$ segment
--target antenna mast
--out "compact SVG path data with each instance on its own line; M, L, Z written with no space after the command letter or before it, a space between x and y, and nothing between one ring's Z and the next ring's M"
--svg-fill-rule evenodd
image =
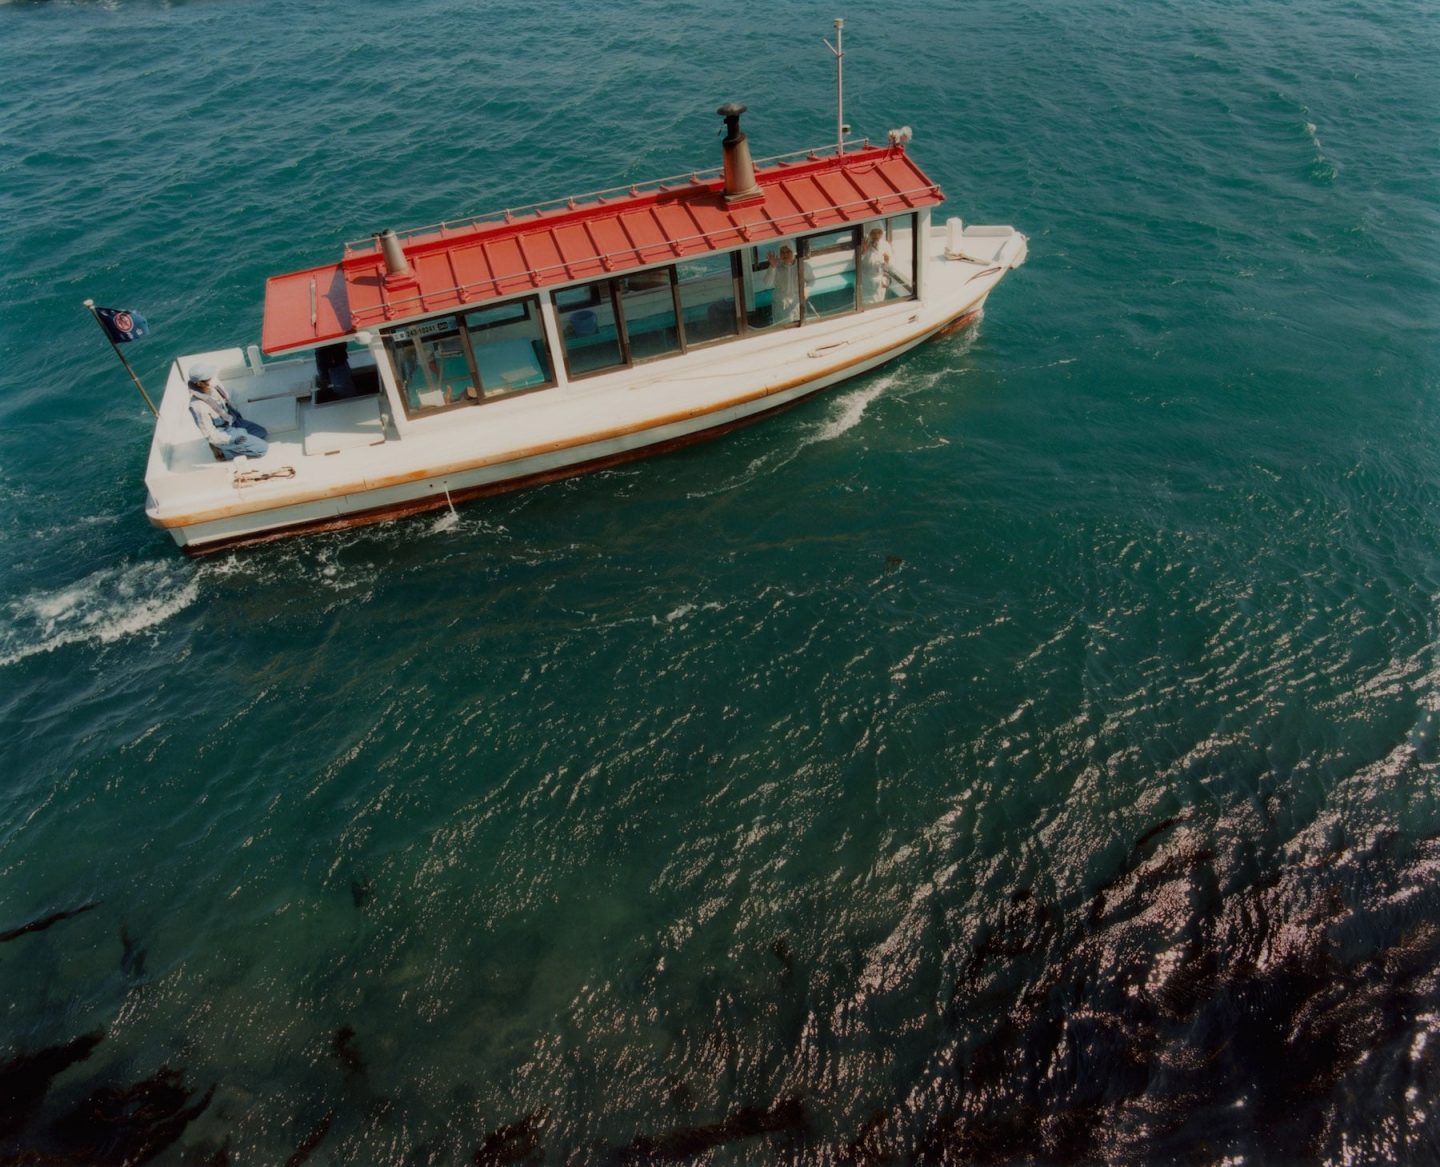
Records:
M832 46L827 39L822 38L836 59L837 125L837 156L843 156L845 135L850 127L844 123L843 108L843 18L835 18L834 23L836 34L836 44Z

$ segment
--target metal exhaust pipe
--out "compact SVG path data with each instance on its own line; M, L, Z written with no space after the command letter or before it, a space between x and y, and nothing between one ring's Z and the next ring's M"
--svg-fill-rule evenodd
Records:
M724 156L724 197L727 204L761 198L763 193L756 180L754 168L746 136L740 129L739 123L740 117L747 109L745 105L731 102L720 107L716 112L726 121L726 136L723 142Z
M411 275L411 267L396 233L388 228L381 232L375 233L374 237L379 241L385 262L387 275Z

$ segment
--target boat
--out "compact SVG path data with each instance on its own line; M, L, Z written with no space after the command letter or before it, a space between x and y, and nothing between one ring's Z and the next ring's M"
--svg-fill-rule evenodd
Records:
M720 167L410 230L386 230L344 246L340 260L267 280L261 343L190 354L171 361L145 472L147 517L191 554L388 520L610 466L710 438L775 413L974 321L1001 278L1026 260L1027 238L1010 226L976 226L935 214L944 195L911 157L909 127L890 132L881 144L847 138L845 125L831 145L754 161L740 122L746 106L731 103L717 110L726 123ZM269 432L264 455L227 459L207 442L191 415L188 379L204 365L215 372L243 416Z

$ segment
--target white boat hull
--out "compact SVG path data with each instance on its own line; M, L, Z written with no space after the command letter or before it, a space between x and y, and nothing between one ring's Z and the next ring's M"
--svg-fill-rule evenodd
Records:
M200 554L305 532L341 529L436 509L471 498L537 484L681 447L755 421L867 371L975 318L1002 275L1025 259L1025 238L1008 228L971 228L977 247L964 258L945 257L943 232L931 232L923 297L793 329L774 332L401 427L380 419L381 397L318 407L309 400L311 367L305 360L262 366L253 350L248 368L238 350L206 355L248 415L272 427L271 450L260 460L215 461L207 446L197 451L187 408L188 394L178 365L168 384L147 473L147 515L189 553Z

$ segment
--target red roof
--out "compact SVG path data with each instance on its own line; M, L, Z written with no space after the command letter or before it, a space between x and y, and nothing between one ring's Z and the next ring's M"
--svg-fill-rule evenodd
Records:
M404 236L403 245L413 276L387 278L378 244L353 245L340 263L273 277L267 281L262 348L272 354L334 340L361 329L573 281L595 278L696 254L719 251L938 204L944 196L898 145L823 157L809 156L756 169L762 196L727 206L720 177L659 185L653 189L562 204L454 227L442 226Z

